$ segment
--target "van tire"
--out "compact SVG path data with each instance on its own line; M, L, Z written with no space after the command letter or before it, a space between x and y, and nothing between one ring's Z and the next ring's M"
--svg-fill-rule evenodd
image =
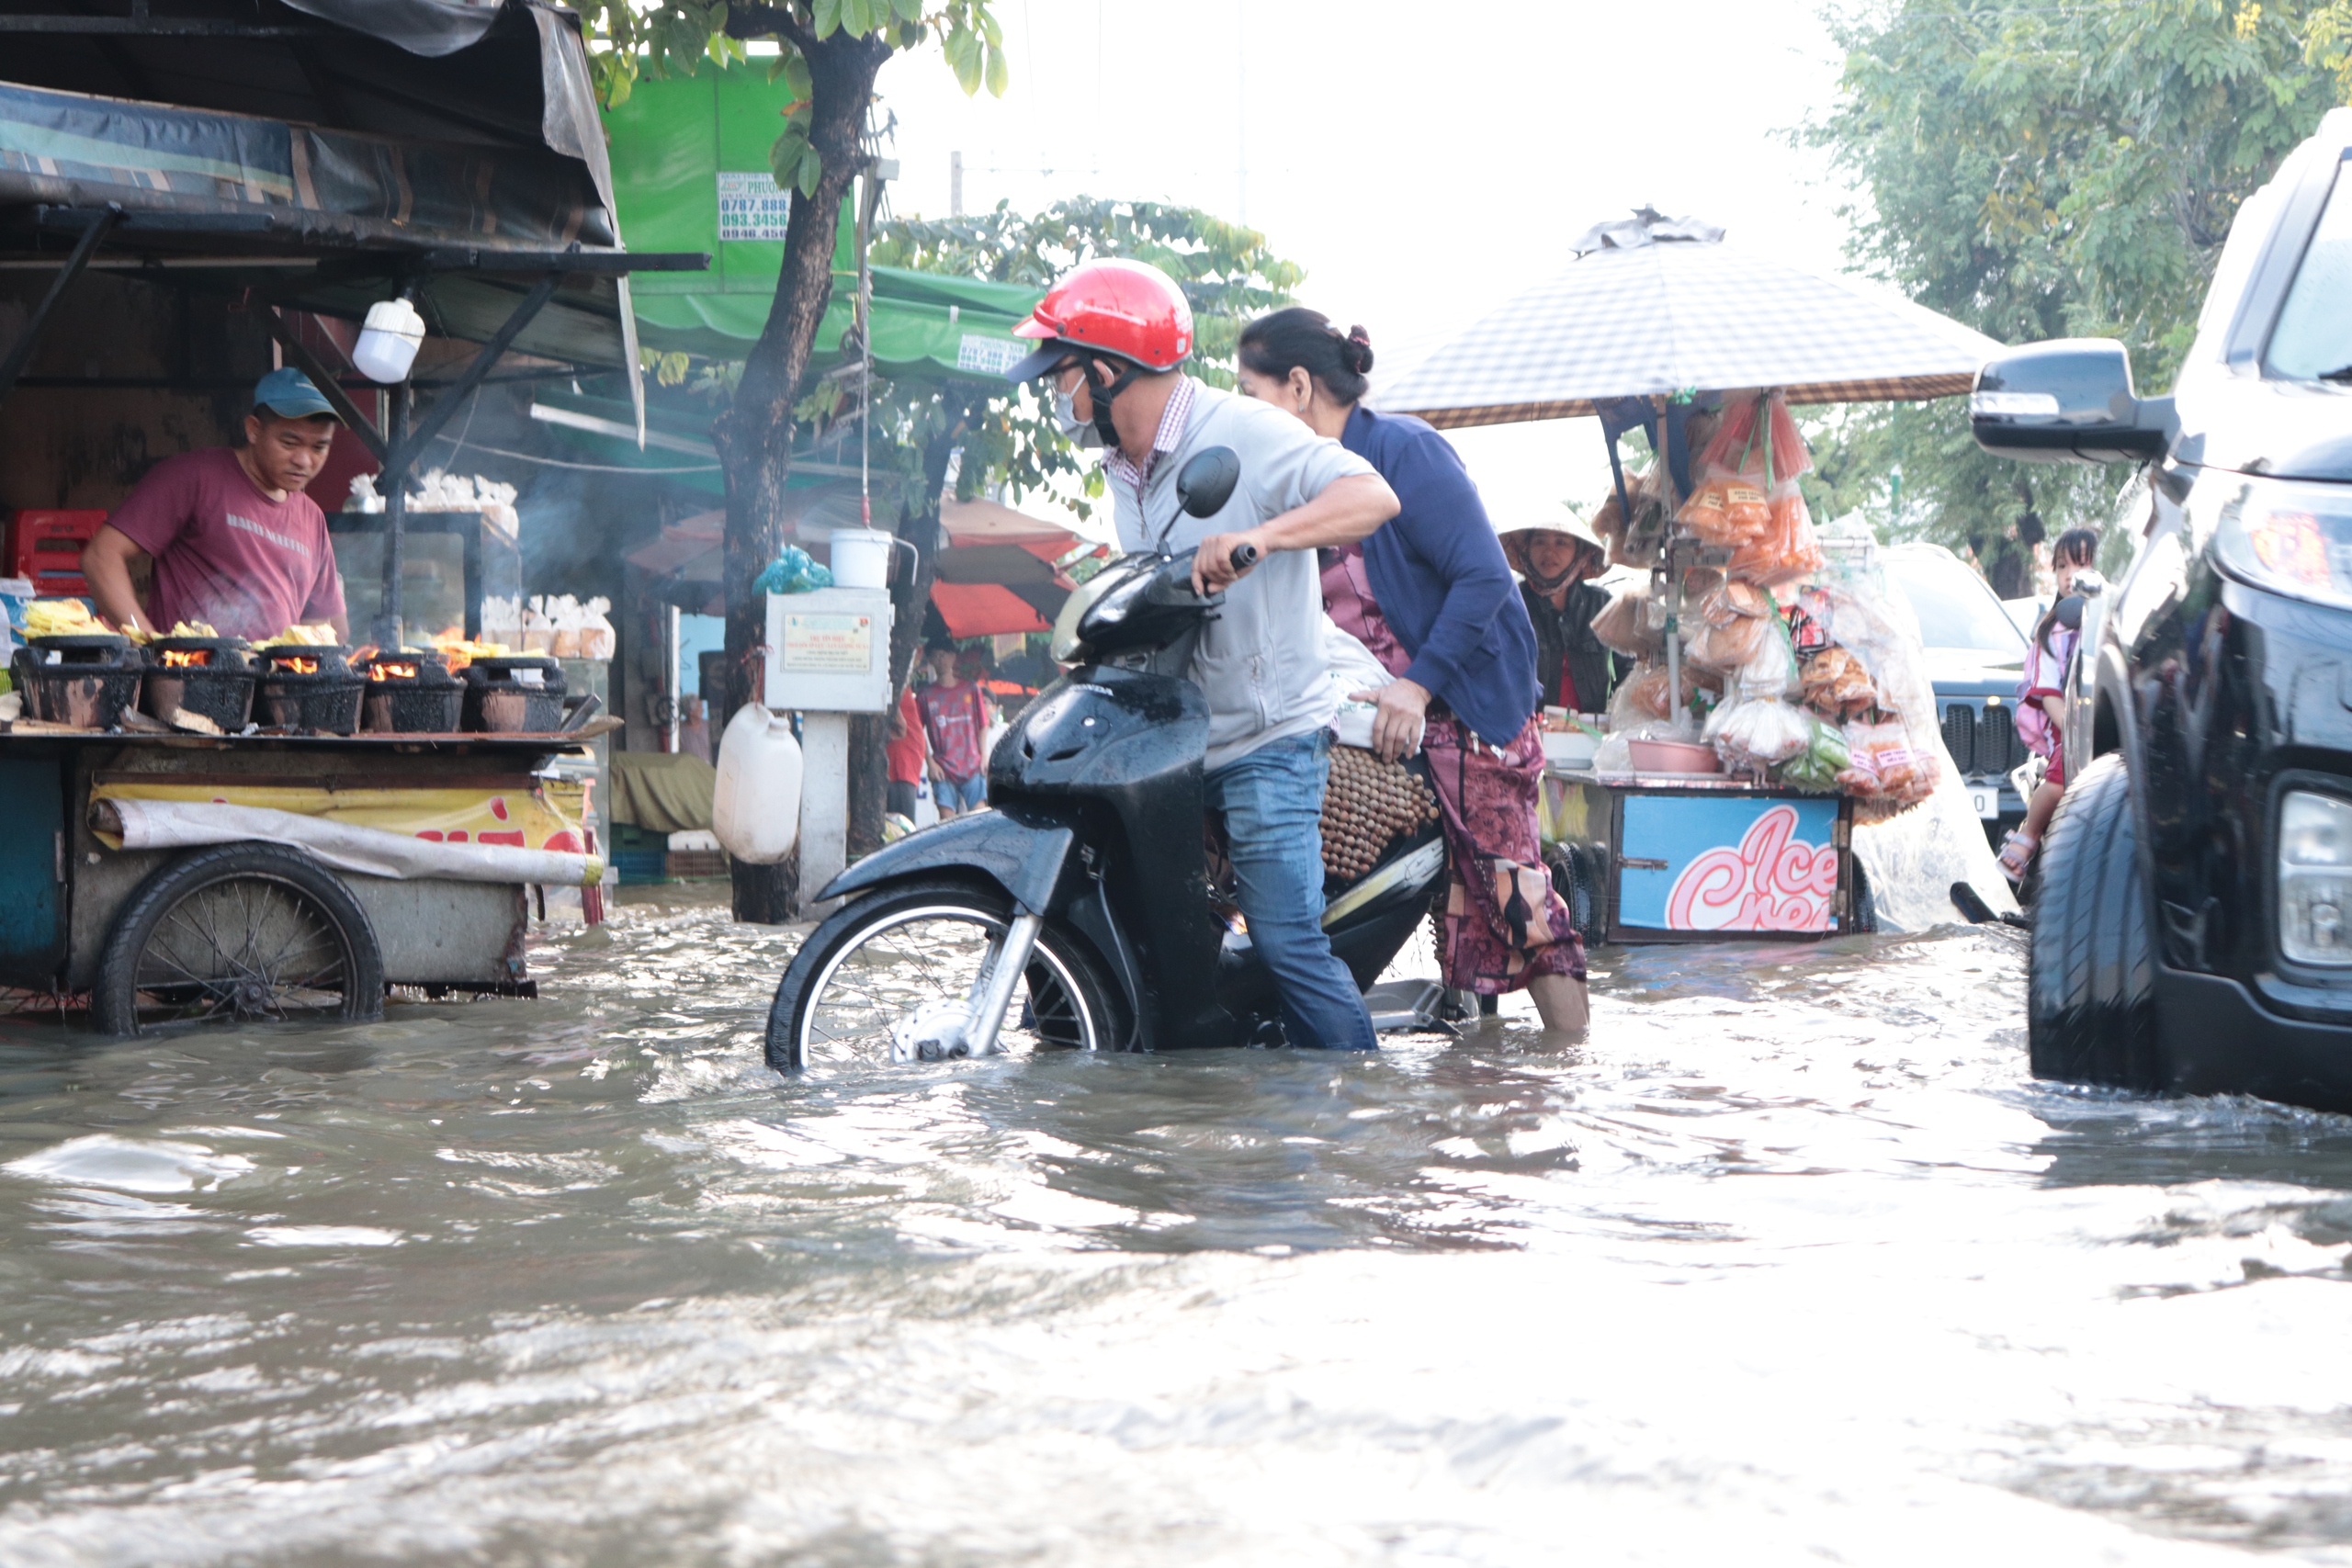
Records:
M2040 1078L2148 1091L2163 1088L2154 1002L2154 960L2147 887L2141 867L2127 770L2119 753L2099 757L2071 781L2041 851L2041 876L2029 950L2028 1020L2030 1068Z

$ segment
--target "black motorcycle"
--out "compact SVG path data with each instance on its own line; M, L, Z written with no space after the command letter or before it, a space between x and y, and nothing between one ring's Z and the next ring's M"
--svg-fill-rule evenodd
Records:
M926 1061L1039 1048L1143 1050L1272 1043L1281 1038L1273 976L1215 898L1204 819L1205 697L1184 674L1199 635L1224 598L1192 592L1192 558L1139 553L1116 558L1072 595L1057 618L1053 656L1070 671L1043 691L992 751L988 774L991 809L954 818L886 846L837 876L818 897L849 900L813 931L783 977L770 1014L765 1057L779 1071L865 1060ZM1365 874L1344 886L1327 886L1326 928L1338 955L1367 992L1428 913L1447 865L1441 829L1432 822L1394 840ZM1219 447L1194 457L1179 476L1180 504L1195 518L1219 513L1239 479L1234 454ZM1402 1014L1374 1008L1375 1022L1425 1021L1439 993L1418 981L1406 990ZM1234 565L1247 568L1256 557L1243 546Z

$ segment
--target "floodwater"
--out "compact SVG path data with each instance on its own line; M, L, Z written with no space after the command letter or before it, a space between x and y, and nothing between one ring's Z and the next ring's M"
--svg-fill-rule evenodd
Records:
M545 999L399 1007L381 1026L108 1044L15 1021L0 1039L0 1563L944 1564L2177 1562L2352 1557L2352 1121L2237 1101L2152 1101L2047 1089L2024 1076L2017 933L1996 927L1826 944L1601 953L1591 1042L1559 1045L1518 1020L1359 1059L1274 1053L956 1063L786 1084L759 1066L759 1028L793 937L731 927L710 907L642 905L543 949Z

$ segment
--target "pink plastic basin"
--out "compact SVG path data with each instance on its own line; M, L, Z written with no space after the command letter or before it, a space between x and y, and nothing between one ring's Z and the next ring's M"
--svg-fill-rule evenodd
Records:
M1642 773L1720 773L1723 770L1721 761L1713 748L1707 745L1659 740L1634 740L1629 742L1630 757L1635 771Z

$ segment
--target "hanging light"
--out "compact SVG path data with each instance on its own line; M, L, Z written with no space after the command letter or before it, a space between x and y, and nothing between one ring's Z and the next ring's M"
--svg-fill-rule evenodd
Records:
M353 354L353 363L361 373L379 384L395 384L406 379L417 355L425 330L422 317L405 298L395 298L371 306Z

